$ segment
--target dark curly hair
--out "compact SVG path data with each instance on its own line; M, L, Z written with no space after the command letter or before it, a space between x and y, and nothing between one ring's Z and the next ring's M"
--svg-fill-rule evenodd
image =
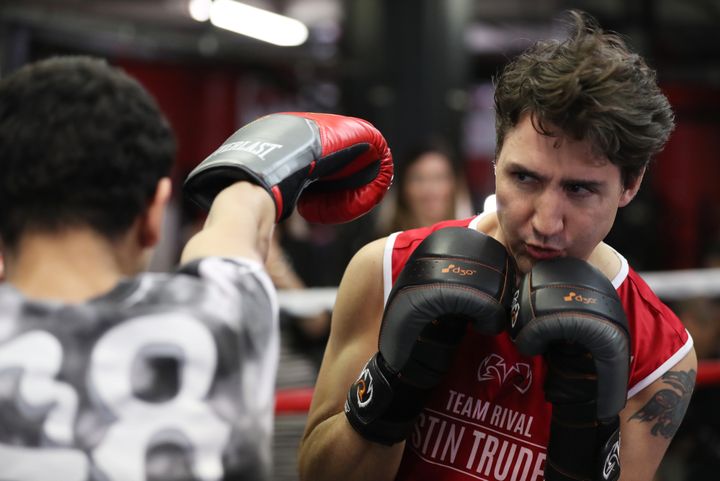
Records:
M21 235L28 231L53 232L76 226L89 226L111 240L123 234L147 205L155 190L159 179L170 174L175 153L175 141L170 126L159 110L153 98L133 79L120 70L110 66L104 60L88 57L57 57L27 65L0 81L0 236L6 249L15 247Z
M618 35L603 31L592 17L577 11L571 11L572 28L567 39L538 42L507 65L495 81L496 145L496 157L499 153L508 131L515 127L523 114L529 113L535 129L541 134L554 136L553 128L577 140L589 139L597 153L603 155L620 168L626 186L640 175L653 157L662 150L674 126L674 117L670 104L658 87L655 73L638 54L632 52Z

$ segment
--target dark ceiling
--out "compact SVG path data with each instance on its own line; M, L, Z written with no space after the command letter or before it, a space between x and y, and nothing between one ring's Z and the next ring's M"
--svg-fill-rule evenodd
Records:
M305 22L310 27L311 39L301 47L279 48L218 29L209 24L195 21L189 15L188 0L0 0L0 20L3 66L12 66L14 57L22 57L29 39L33 42L62 49L77 50L113 55L159 59L185 58L218 60L234 63L258 62L271 64L298 61L343 65L337 61L342 54L335 40L341 37L351 2L363 6L365 0L247 0L252 4L292 16ZM720 0L481 0L448 0L452 3L467 1L470 5L465 44L472 55L480 59L495 55L505 55L517 45L517 39L545 36L552 31L552 21L563 9L576 8L588 11L598 18L603 26L627 34L640 50L662 66L667 75L701 77L707 81L720 84ZM419 1L431 2L444 0L405 0L410 9ZM402 22L403 18L389 18L385 23Z

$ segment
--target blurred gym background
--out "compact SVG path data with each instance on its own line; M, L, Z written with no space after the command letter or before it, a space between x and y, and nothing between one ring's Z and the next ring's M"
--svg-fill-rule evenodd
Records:
M241 4L232 0L0 0L0 77L28 62L58 54L90 54L104 57L139 79L157 99L179 138L179 149L175 177L177 190L188 171L242 125L266 113L288 110L331 112L368 118L386 135L398 164L419 144L438 139L450 150L471 210L480 211L493 189L492 160L494 155L493 76L509 58L538 39L561 36L564 26L557 20L564 10L575 8L593 14L604 28L620 32L657 70L661 85L675 109L678 125L668 145L650 171L639 197L622 211L608 241L640 272L700 269L714 275L720 261L720 0L247 0ZM289 222L280 241L284 266L298 276L301 286L334 288L345 266L357 248L375 237L375 220L382 208L372 216L343 227L312 226ZM720 466L720 420L717 411L717 381L698 388L685 425L678 435L657 479L717 479ZM712 275L695 278L698 291L674 296L677 280L662 292L693 333L700 358L710 361L720 356L720 276ZM278 381L279 389L310 388L323 346L322 329L308 333L305 324L285 320L283 366ZM203 216L177 196L166 226L166 238L153 262L154 270L168 269L175 263L180 246ZM277 479L294 479L294 447L304 422L302 400L278 412Z
M476 210L492 189L491 161L494 147L491 78L508 58L537 39L561 35L558 15L567 8L578 8L593 14L605 28L621 32L658 70L660 81L677 112L678 127L649 180L640 201L624 211L613 242L639 270L698 267L718 239L720 189L714 188L720 172L717 156L720 147L720 0L385 0L248 0L245 4L289 17L303 24L279 27L280 43L284 32L295 46L279 46L215 26L232 17L250 18L246 11L235 11L230 0L171 0L1 0L0 5L0 75L29 61L59 53L88 53L102 56L138 77L157 98L179 136L178 180L239 126L267 112L292 109L334 112L364 117L376 124L388 139L397 160L412 146L431 136L442 137L454 149ZM226 7L209 20L216 7ZM272 27L256 29L272 34Z

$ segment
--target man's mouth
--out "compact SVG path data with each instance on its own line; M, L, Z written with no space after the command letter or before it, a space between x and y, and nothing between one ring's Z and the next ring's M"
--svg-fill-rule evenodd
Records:
M530 244L525 244L525 248L529 256L537 260L542 260L555 258L564 255L562 250Z

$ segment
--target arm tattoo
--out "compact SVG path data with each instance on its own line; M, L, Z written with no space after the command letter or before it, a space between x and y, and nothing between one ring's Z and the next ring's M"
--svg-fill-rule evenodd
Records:
M655 436L662 436L667 439L671 439L679 427L689 404L695 381L696 371L692 369L688 371L670 371L662 375L662 380L670 387L658 390L644 406L629 419L637 419L642 422L654 422L650 432Z

